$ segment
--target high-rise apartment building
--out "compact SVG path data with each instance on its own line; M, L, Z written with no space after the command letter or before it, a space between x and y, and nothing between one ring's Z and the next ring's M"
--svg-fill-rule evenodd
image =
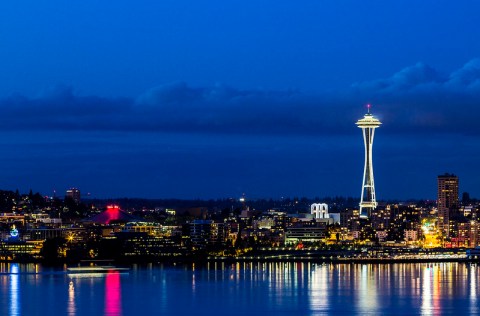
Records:
M458 177L452 174L446 174L438 176L438 198L437 202L438 216L438 226L439 230L443 232L447 238L450 234L449 223L450 219L450 215L454 210L458 208L459 204L459 184Z

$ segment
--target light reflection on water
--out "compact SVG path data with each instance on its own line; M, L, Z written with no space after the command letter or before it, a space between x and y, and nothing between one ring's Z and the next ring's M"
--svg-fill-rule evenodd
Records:
M10 266L10 285L9 289L10 295L10 306L9 315L11 316L15 316L20 315L20 295L21 293L19 287L19 265L16 263L12 263Z
M67 314L71 316L75 316L76 315L75 298L75 289L73 280L72 279L69 283L68 293L68 297Z
M431 315L432 313L433 308L432 297L432 278L431 269L427 267L426 267L423 272L423 280L422 284L423 288L422 295L422 302L421 309L422 315Z
M105 290L105 311L104 315L109 316L118 316L122 315L121 287L121 280L119 272L111 272L106 275Z
M134 265L130 273L119 273L72 275L60 270L47 269L37 265L0 264L0 315L60 315L81 316L106 315L111 316L143 314L179 315L188 314L206 314L213 311L229 311L228 315L261 315L279 313L289 313L297 315L370 314L377 315L394 314L436 315L441 314L479 314L479 307L477 278L480 268L474 264L447 263L427 264L346 264L282 263L259 263L243 262L228 264L223 262L192 266L182 265L171 267L151 265L144 267Z
M469 269L469 275L470 281L469 279L470 289L470 303L471 301L470 308L470 314L478 314L480 311L480 309L477 302L477 285L478 287L477 279L477 275L478 271L474 269Z

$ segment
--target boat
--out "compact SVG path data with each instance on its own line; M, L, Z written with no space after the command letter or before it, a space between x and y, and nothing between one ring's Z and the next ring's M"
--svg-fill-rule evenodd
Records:
M123 272L131 270L128 268L112 266L81 266L79 267L71 267L67 268L68 273L99 273L118 272Z

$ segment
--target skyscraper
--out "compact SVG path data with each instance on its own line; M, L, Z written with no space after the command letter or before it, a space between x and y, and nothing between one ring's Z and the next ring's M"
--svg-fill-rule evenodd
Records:
M373 170L372 153L372 149L375 129L381 125L381 122L370 113L370 105L367 105L368 111L363 118L358 120L355 125L362 129L365 149L365 159L364 170L360 203L360 217L367 217L370 215L370 211L376 208L377 206L375 191Z
M76 188L71 188L67 190L66 191L65 197L66 199L68 198L72 199L75 202L80 204L81 198L80 190Z
M447 174L437 176L438 188L438 198L437 202L438 216L438 226L439 230L443 232L446 237L450 236L449 235L449 225L450 215L453 210L458 208L459 204L459 196L458 192L459 188L459 184L458 177L452 174L445 173Z

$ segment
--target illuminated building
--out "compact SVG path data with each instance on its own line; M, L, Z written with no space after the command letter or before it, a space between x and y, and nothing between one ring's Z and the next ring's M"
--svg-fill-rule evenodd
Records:
M328 209L328 205L324 203L315 203L311 205L311 214L315 216L313 217L316 219L322 219L329 218Z
M174 238L166 237L160 237L152 236L146 233L138 232L119 232L114 234L119 242L118 245L119 246L118 253L126 258L141 257L160 257L179 256L185 254L185 248L180 246L178 242Z
M388 234L388 232L384 230L380 230L376 231L376 237L378 238L379 242L383 242L387 240Z
M0 223L10 224L14 224L16 223L21 225L19 226L24 226L25 222L25 216L14 213L0 213Z
M43 240L61 237L65 236L64 235L64 229L60 228L36 228L32 229L29 229L26 231L27 237L26 239L31 240Z
M42 245L34 242L18 241L0 241L0 260L4 261L8 261L16 259L31 259L35 256L39 254L41 249Z
M149 235L156 235L157 233L160 229L159 225L154 225L150 223L128 223L123 227L123 231L126 232L142 233L146 233Z
M165 212L166 214L172 216L176 216L176 210L174 209L166 209Z
M193 245L200 248L208 245L215 244L223 243L225 235L224 228L224 223L217 223L212 220L195 220L190 223L190 238Z
M368 111L363 118L358 120L355 125L362 129L365 149L365 158L361 197L359 205L360 207L360 217L368 217L371 211L377 207L375 191L372 156L372 151L375 129L381 125L381 122L370 113L370 105L368 105Z
M141 220L132 215L131 215L120 209L119 205L108 205L105 211L92 217L87 221L95 222L100 224L107 225L114 223L125 222L123 223L130 222L137 222Z
M458 196L459 184L458 177L452 174L447 173L437 177L438 183L438 198L437 203L438 213L438 228L447 238L450 234L449 226L450 216L452 211L458 208L458 204L459 200Z
M65 199L71 199L76 203L80 203L81 199L80 190L76 188L71 188L67 190L65 195Z
M404 238L407 242L410 241L417 241L418 237L418 232L415 230L405 230L404 233Z
M350 220L353 215L353 211L348 209L346 209L340 212L340 226L345 228L349 226Z
M255 230L260 229L270 229L275 226L276 223L274 218L268 217L263 217L261 218L253 221L253 227Z
M31 220L29 224L30 227L41 227L39 226L48 227L60 227L62 223L62 219L60 218L51 218L49 214L43 213L33 213L28 215L31 219Z
M88 239L89 235L89 231L82 227L55 228L40 227L36 228L27 228L25 231L22 239L29 241L42 241L49 239L58 238L62 237L71 242L84 242Z
M348 209L341 213L341 226L344 227L348 228L349 231L356 231L360 229L360 222L359 211L355 209Z
M327 237L326 234L327 230L326 228L327 224L324 222L301 221L295 222L292 226L287 228L285 232L285 245L300 243L298 242L308 242L312 243L322 241Z
M475 220L471 220L470 223L470 247L477 247L478 245L478 222Z
M375 230L380 231L386 230L389 226L391 217L390 205L388 205L384 208L376 209L371 212L371 215L370 219L372 223L372 226Z

